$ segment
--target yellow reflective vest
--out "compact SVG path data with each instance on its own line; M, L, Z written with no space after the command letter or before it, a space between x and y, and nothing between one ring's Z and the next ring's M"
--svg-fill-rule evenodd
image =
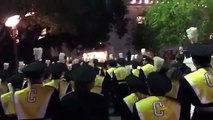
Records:
M18 119L43 119L45 116L48 105L52 95L54 91L54 89L50 87L45 87L41 84L37 84L35 85L31 85L31 86L19 91L15 92L14 98L15 102L15 106L16 112Z
M123 99L126 104L131 112L133 112L133 107L135 103L139 100L135 93L133 93Z
M104 77L99 75L96 75L94 87L91 89L91 92L98 93L96 94L101 94L102 92L102 86L104 79Z
M10 92L9 92L7 93L6 93L2 95L1 96L1 102L5 115L12 115L16 114L15 109L14 97L13 96L14 93Z
M116 71L116 67L112 67L108 69L107 72L111 77L112 78L113 77L113 73L115 69Z
M147 64L141 67L141 68L144 73L144 74L147 78L149 74L153 72L154 72L154 66L150 64Z
M143 99L136 103L136 107L140 120L179 120L180 114L180 105L177 101L170 99L166 97L163 97L151 96L144 99Z
M196 71L185 76L185 78L187 81L191 86L194 91L202 104L204 104L213 103L213 94L212 96L213 90L213 68L208 67L206 68L201 68Z
M65 96L68 88L70 84L71 85L72 84L68 82L63 79L59 79L57 80L52 80L44 85L45 86L50 86L55 88L59 91L59 95L60 99L64 97L62 96Z
M115 71L114 69L114 73L115 75L117 80L126 80L124 79L128 76L128 72L126 68L124 67L118 67Z
M132 69L132 74L137 77L139 77L140 73L140 70L138 69Z

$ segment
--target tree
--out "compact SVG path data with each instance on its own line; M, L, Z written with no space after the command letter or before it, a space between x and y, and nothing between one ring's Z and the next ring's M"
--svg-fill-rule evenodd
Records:
M147 14L146 15L146 19L148 23L149 26L156 31L157 31L157 35L155 36L154 40L159 41L159 42L162 48L162 46L167 46L177 44L184 44L187 40L186 34L186 30L191 27L197 27L199 32L199 40L201 41L205 40L209 38L209 34L213 32L212 26L213 28L213 1L211 0L159 0L154 2L156 3L151 7L146 10Z
M0 10L1 16L10 13L17 14L21 14L23 15L33 9L35 11L41 16L41 20L45 18L47 20L46 23L50 23L52 28L56 28L57 33L64 32L72 33L79 36L79 43L86 47L94 47L97 43L102 42L108 40L108 33L110 32L112 25L116 25L117 33L122 37L126 32L126 24L127 20L125 18L125 14L127 13L127 9L122 0L64 0L8 0L2 0L0 6Z

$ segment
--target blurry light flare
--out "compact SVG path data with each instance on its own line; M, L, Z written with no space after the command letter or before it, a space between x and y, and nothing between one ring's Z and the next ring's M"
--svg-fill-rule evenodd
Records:
M34 16L35 14L35 12L27 12L29 13L25 14L25 18L26 17Z
M5 23L5 26L10 27L16 27L18 23L19 23L21 19L20 15L16 15L9 17Z
M133 0L129 3L132 4L136 4L138 2L135 0Z
M105 51L101 51L103 52L92 52L84 53L83 55L83 59L86 60L91 60L95 58L95 59L102 60L107 60L107 52Z
M100 42L98 43L101 45L104 43Z
M150 2L150 0L144 0L145 5L146 4L149 4Z
M41 34L38 39L39 40L43 38L44 38L47 33L47 28L44 28L41 33Z
M142 4L144 2L141 0L137 3L140 4Z

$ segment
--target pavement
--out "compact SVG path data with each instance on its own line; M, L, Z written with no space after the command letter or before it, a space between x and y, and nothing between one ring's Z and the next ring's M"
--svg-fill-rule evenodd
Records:
M121 117L119 116L114 116L110 117L110 120L121 120Z

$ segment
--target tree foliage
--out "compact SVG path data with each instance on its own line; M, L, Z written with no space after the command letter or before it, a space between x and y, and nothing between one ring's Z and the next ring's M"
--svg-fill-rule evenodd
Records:
M208 39L211 32L212 34L213 30L213 1L211 0L158 0L158 3L156 0L154 5L146 10L147 14L146 15L146 19L148 23L149 26L156 31L157 31L157 34L154 39L157 41L159 41L161 46L165 46L177 44L182 44L188 41L186 35L186 30L191 27L197 27L199 32L199 40L202 41Z
M28 12L33 10L37 12L38 17L34 21L43 26L50 26L52 33L56 34L66 32L73 34L79 37L79 43L86 47L92 47L99 42L108 40L108 34L110 31L112 26L115 25L117 29L117 33L122 37L126 32L126 24L127 20L124 17L127 11L126 7L122 0L1 0L0 9L0 13L3 17L8 16L12 14L19 14L23 15Z

